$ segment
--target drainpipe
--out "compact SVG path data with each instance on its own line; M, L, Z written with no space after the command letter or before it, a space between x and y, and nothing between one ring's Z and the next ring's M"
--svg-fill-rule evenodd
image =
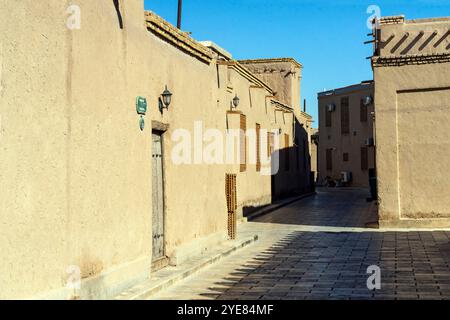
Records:
M181 29L182 13L182 0L178 0L178 11L177 24L177 28L180 29Z

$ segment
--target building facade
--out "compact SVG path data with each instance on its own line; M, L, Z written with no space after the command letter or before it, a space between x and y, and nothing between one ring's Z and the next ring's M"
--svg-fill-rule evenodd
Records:
M374 109L373 98L374 83L369 81L346 87L319 93L318 98L319 117L318 172L318 183L323 184L331 180L346 186L369 187L369 169L375 168L374 149L373 114Z
M314 131L312 125L314 121L312 117L307 113L305 107L302 111L300 101L302 70L303 66L293 58L272 58L268 59L239 60L239 62L254 74L267 83L274 89L273 98L284 105L292 107L295 124L293 128L293 134L295 138L289 152L292 163L296 173L293 177L291 173L282 173L273 177L273 185L280 186L274 189L274 196L281 197L291 195L299 192L306 192L312 189L314 184L311 175L311 151L313 147L311 141L311 137ZM280 158L286 157L282 154Z
M298 121L294 106L278 100L272 87L213 43L201 44L151 12L143 12L143 1L101 1L80 0L77 7L64 3L8 0L0 2L0 11L10 13L0 21L0 63L1 68L0 103L0 185L10 187L0 190L0 213L2 262L0 266L0 298L46 298L69 299L108 298L151 276L151 272L168 264L178 265L190 257L209 250L230 237L230 210L235 221L247 210L269 204L275 197L308 191L309 166L304 151L294 146L300 134L294 130ZM239 161L226 161L222 158L226 137L238 131L236 147ZM230 208L225 184L234 190L236 207ZM79 289L69 285L74 279L81 281ZM274 174L283 181L274 184ZM172 93L170 105L165 93ZM251 142L251 130L258 138Z
M375 82L376 140L376 153L380 227L450 227L450 199L448 192L450 185L450 142L449 138L450 122L450 18L407 20L401 15L374 20L374 54L372 61Z
M313 128L312 133L310 138L311 150L310 148L311 160L311 170L314 174L313 178L315 183L317 182L318 172L318 153L319 133L319 129L317 128Z

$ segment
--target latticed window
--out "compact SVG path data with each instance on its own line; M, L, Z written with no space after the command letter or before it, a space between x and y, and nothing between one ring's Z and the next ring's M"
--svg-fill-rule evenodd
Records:
M230 239L236 239L237 219L236 215L237 203L236 174L226 174L225 185L225 189L227 205L228 217L228 235Z

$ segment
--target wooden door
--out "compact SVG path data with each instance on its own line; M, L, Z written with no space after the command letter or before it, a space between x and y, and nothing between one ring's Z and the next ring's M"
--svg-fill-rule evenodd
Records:
M164 196L163 173L163 158L162 135L158 133L152 133L152 139L153 143L152 147L152 203L153 207L152 218L152 231L153 241L152 245L153 253L152 257L154 261L165 257L164 238Z

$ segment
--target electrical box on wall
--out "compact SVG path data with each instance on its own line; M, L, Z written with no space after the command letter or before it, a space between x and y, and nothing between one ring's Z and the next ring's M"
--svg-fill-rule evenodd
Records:
M368 138L367 140L366 138L365 145L369 147L373 147L374 145L374 138Z

